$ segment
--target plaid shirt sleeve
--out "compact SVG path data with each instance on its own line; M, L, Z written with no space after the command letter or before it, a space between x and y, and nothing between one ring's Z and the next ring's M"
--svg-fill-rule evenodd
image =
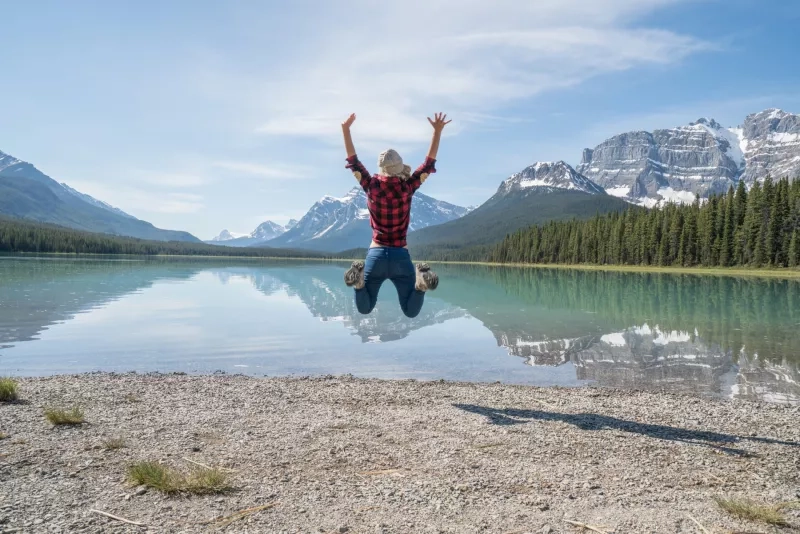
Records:
M413 191L415 191L425 182L429 175L436 172L435 164L436 160L426 156L425 162L417 168L411 176L410 183Z
M347 158L347 163L346 168L350 170L365 191L368 191L371 180L371 175L360 161L356 154Z

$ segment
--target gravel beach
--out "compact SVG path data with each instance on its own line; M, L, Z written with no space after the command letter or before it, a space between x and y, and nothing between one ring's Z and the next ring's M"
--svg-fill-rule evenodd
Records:
M462 533L659 532L800 532L800 510L787 505L782 511L789 525L779 526L737 518L719 508L714 497L745 498L771 505L800 501L800 408L738 401L723 402L678 395L589 388L541 388L495 384L370 380L349 377L269 378L224 375L92 374L19 379L20 401L0 406L0 532L69 532ZM141 460L157 461L184 471L201 464L222 467L230 476L231 491L204 496L168 495L126 482L127 467ZM54 427L43 417L44 408L68 408L81 405L87 424ZM107 447L112 438L121 438L124 448ZM95 510L144 525L130 525Z

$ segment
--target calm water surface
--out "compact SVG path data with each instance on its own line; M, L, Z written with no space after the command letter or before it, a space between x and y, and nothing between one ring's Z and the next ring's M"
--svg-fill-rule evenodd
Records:
M428 296L420 317L410 320L401 314L392 284L383 286L377 309L370 316L360 316L342 276L345 265L320 263L147 260L79 260L0 257L0 375L39 375L93 371L232 372L261 375L338 374L387 378L443 379L574 386L583 384L690 392L706 396L756 399L771 402L800 404L800 282L723 277L438 265L440 288Z

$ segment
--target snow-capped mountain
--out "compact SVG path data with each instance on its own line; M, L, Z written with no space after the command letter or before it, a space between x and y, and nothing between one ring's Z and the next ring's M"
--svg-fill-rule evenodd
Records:
M599 213L627 209L628 203L607 194L601 187L578 172L564 161L551 162L538 162L512 175L501 183L494 195L477 208L467 210L466 215L456 220L409 234L409 243L412 248L426 246L485 246L497 242L507 235L520 229L554 220L589 217Z
M216 243L228 241L236 239L246 235L232 233L226 229L224 229L216 236L207 242Z
M187 232L162 230L145 221L140 220L106 203L56 181L39 170L33 165L0 151L0 214L59 225L80 230L155 240L172 240L198 242L199 240Z
M710 194L723 193L743 179L748 186L770 175L776 178L787 176L794 178L800 175L800 116L776 109L771 109L748 116L741 127L724 127L712 119L702 118L686 126L649 132L639 131L624 133L610 138L593 149L585 149L577 171L601 186L610 194L640 205L653 206L665 201L692 202L697 194L703 198Z
M360 187L356 186L343 197L325 196L313 205L304 217L299 220L295 226L279 237L262 244L269 246L300 248L334 252L354 248L368 246L371 236L366 194ZM428 196L418 192L413 197L409 232L453 220L467 214L467 209Z
M283 226L269 220L262 223L249 234L234 234L224 229L220 234L207 242L210 243L221 243L226 246L243 247L251 246L260 243L273 239L288 231L289 225ZM296 221L292 220L288 224L296 223Z
M555 190L570 190L579 191L591 194L605 194L603 188L577 172L562 160L557 162L538 162L509 177L500 187L498 194L507 194L534 189L541 193Z
M260 224L249 236L251 238L260 241L265 241L273 239L286 232L286 228L278 224L268 220Z
M749 115L741 128L741 148L745 161L743 178L748 185L769 175L776 179L786 176L793 178L800 178L800 115L790 113L777 109L769 109L759 113Z

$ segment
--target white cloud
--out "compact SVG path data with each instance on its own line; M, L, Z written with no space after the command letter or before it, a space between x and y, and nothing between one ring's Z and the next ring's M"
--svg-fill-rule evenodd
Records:
M205 207L203 196L194 193L151 191L129 186L109 186L108 184L89 181L70 181L69 185L82 192L104 201L130 214L138 217L142 213L181 214L190 214L202 211Z
M255 163L239 161L217 161L212 164L213 167L219 168L239 173L254 175L265 178L297 178L305 176L298 167L293 169L286 166L271 166Z
M325 45L307 61L295 61L268 83L260 106L268 118L256 130L268 135L313 137L333 141L339 136L338 125L352 110L359 116L353 131L358 139L370 139L372 143L425 142L431 129L424 117L442 109L452 115L455 127L463 115L468 123L491 119L491 113L513 101L577 85L592 78L644 66L674 64L696 52L715 49L710 43L669 31L632 26L636 17L680 0L539 0L533 3L516 0L419 0L375 3L364 1L351 2L347 24L323 28L310 37Z
M185 188L197 187L206 184L209 180L202 176L195 174L137 171L135 175L139 176L139 181L162 187Z

